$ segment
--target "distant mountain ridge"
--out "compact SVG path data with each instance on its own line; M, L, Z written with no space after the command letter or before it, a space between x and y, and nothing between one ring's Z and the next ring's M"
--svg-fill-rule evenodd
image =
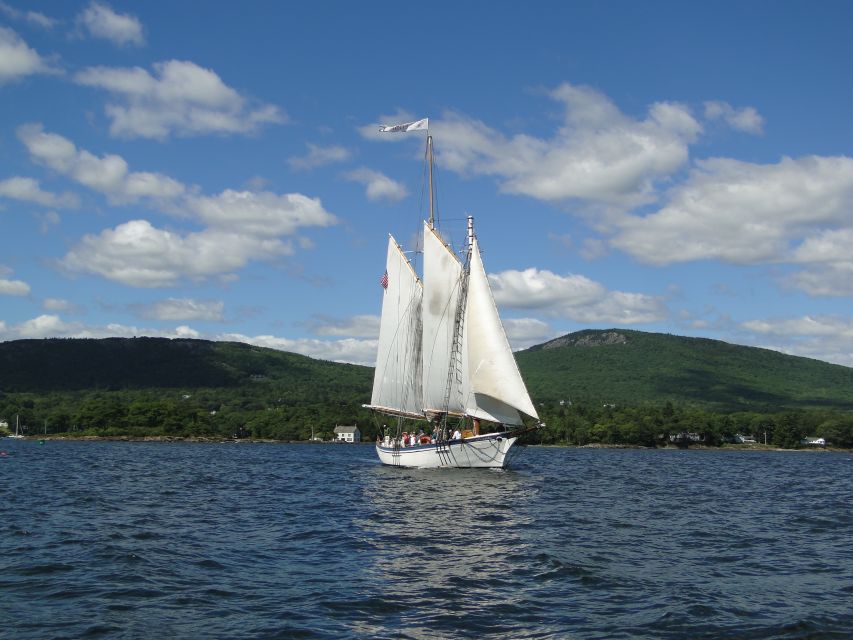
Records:
M624 406L676 404L692 406L718 412L755 411L807 408L853 411L853 368L714 340L618 329L576 331L515 354L534 403L549 403L563 401ZM311 359L306 356L239 343L142 337L136 338L20 340L0 343L0 392L44 392L94 389L111 390L173 388L238 388L267 382L288 390L288 396L312 398L312 402L334 401L337 394L369 401L372 368Z
M204 340L140 337L134 338L78 339L44 339L20 340L0 343L0 391L63 391L88 389L209 388L236 387L268 379L300 386L315 381L338 379L349 388L365 389L372 378L372 370L367 367L316 360L306 356L235 342L216 342Z
M853 410L853 368L758 348L732 344L716 340L618 329L577 331L517 353L516 357L528 386L538 402L566 400L627 405L677 403L723 412L752 410L769 411L785 408L813 408Z

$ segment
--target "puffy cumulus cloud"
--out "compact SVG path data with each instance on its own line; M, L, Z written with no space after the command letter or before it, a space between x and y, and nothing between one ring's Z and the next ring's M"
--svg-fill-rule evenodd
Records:
M804 316L795 318L767 319L753 320L742 323L741 327L756 336L754 342L763 342L764 347L790 354L813 358L847 366L853 366L853 318L836 316Z
M845 157L824 157L811 156L798 159L784 158L777 164L761 165L729 159L716 158L697 162L686 183L671 189L666 207L646 216L626 216L619 224L619 228L610 243L645 262L658 265L702 259L716 259L743 264L786 261L792 258L790 244L797 239L807 237L818 229L850 223L850 212L853 205L853 159ZM798 262L816 254L803 245Z
M103 194L113 203L124 204L132 203L144 198L159 200L175 199L186 191L185 185L162 174L145 172L130 172L126 161L120 156L109 154L99 157L85 150L80 150L70 141L62 136L44 131L42 124L32 123L18 127L17 134L33 160L58 172L93 190Z
M357 338L377 338L379 334L380 317L373 315L359 315L346 318L334 318L320 315L311 322L310 327L312 334L323 336L343 336Z
M326 147L321 147L307 142L308 153L303 156L296 156L292 157L287 160L288 164L294 169L301 170L307 170L339 162L343 162L349 159L351 155L350 151L343 147L334 145Z
M433 126L444 140L440 152L443 166L461 173L495 176L504 191L557 203L574 199L623 208L648 203L655 199L655 183L680 168L688 160L688 147L703 130L686 106L674 103L656 103L650 106L644 119L636 119L623 114L607 97L593 88L564 84L550 92L550 97L563 105L564 113L563 122L551 138L545 139L523 134L510 138L480 122L451 112Z
M369 366L375 365L378 340L362 340L350 338L340 340L296 339L283 338L270 335L249 336L233 333L217 335L217 340L242 342L262 347L297 353L318 359Z
M390 202L397 202L405 198L409 194L405 186L377 171L366 168L360 168L343 175L348 180L359 183L365 186L367 198L371 201L377 201L384 200Z
M265 191L237 191L228 189L217 195L209 196L195 195L194 190L163 174L147 172L131 172L125 160L120 156L109 154L98 157L85 150L79 150L72 142L57 134L45 132L40 124L30 124L19 127L18 136L28 150L33 160L75 180L81 184L106 195L112 203L128 204L147 199L167 204L171 211L191 214L203 223L220 229L267 236L295 233L299 228L309 226L327 226L337 223L337 218L324 209L320 200L296 193L281 195ZM18 185L18 190L24 192L23 185ZM34 193L33 184L28 191Z
M18 324L9 326L6 330L6 335L7 339L14 339L37 338L55 336L67 336L72 326L62 321L59 316L45 314Z
M0 86L6 83L14 81L33 74L60 73L60 70L52 65L36 51L28 46L13 30L0 25Z
M195 320L215 322L223 321L224 302L215 300L198 300L186 298L169 298L156 301L148 305L139 305L137 311L141 317L166 321L182 321Z
M53 314L44 314L17 324L10 325L0 321L0 340L13 340L17 339L58 337L71 338L97 338L147 336L173 338L197 338L202 337L200 333L188 326L179 326L172 329L162 329L142 328L114 323L103 325L87 325L81 322L67 322L57 315Z
M115 155L96 156L78 148L64 137L44 131L40 124L29 124L18 128L18 136L27 148L32 159L106 196L112 204L129 204L144 200L173 215L191 218L207 227L198 232L185 234L154 228L146 220L133 220L97 235L87 235L59 262L67 270L95 274L133 286L150 287L172 286L184 277L203 278L214 275L228 278L232 270L243 267L249 260L270 258L293 253L294 242L279 237L293 235L305 227L323 227L338 224L338 218L324 209L320 200L296 193L278 194L266 191L237 191L228 189L217 195L205 196L162 174L130 171L124 159ZM51 198L37 188L37 184L19 180L6 184L6 191L48 202ZM310 239L298 237L294 241L302 249L312 248Z
M793 252L793 262L805 265L805 269L784 279L783 283L793 286L813 296L844 297L853 295L853 254L850 249L853 245L853 227L844 229L824 230L806 238Z
M803 263L833 263L853 260L853 254L850 249L853 245L853 228L821 231L805 239L795 250L793 256L794 262Z
M502 323L508 339L514 350L523 349L546 341L554 336L554 332L546 322L533 318L520 318L518 319L503 319Z
M77 22L91 37L105 39L120 47L129 45L140 46L145 45L144 31L141 22L134 15L117 13L107 4L93 1L78 15Z
M187 136L210 134L246 134L256 131L265 124L286 122L286 116L277 106L266 104L255 104L224 83L214 71L203 68L189 61L169 60L154 65L154 75L139 67L129 68L91 67L75 74L75 82L108 91L121 102L108 104L106 108L107 117L111 120L110 131L113 136L133 138L139 137L165 140L172 135Z
M259 236L280 235L291 235L302 227L317 226L329 226L337 223L337 218L324 209L320 200L296 193L279 195L269 192L236 191L228 189L215 196L191 196L186 199L185 206L200 221L212 227L237 233L254 234Z
M183 278L201 279L214 275L225 274L243 267L252 259L267 259L292 253L292 246L276 238L265 238L223 230L209 229L185 235L153 227L147 220L133 220L102 232L98 235L87 235L60 260L60 265L68 271L93 274L132 286L143 287L165 287L177 285Z
M607 292L602 285L581 275L560 276L549 271L531 268L522 271L512 270L496 274L490 274L489 278L495 299L498 304L516 308L550 308L568 303L578 306L588 305L600 300Z
M0 181L0 197L9 198L39 204L44 206L64 208L68 207L73 208L79 206L79 199L76 194L69 192L61 194L56 194L42 190L37 180L30 178L16 176Z
M0 277L0 295L27 296L30 292L30 287L26 282L19 280L11 280Z
M508 307L527 309L540 309L549 314L585 323L612 323L629 324L657 322L667 318L668 312L662 299L644 294L620 292L607 290L604 286L581 275L560 276L549 271L530 268L523 271L512 270L489 275L490 284L497 304Z
M705 114L705 118L709 120L722 120L733 128L747 133L760 134L763 132L764 119L754 107L745 107L737 109L725 102L719 101L707 101L704 106Z

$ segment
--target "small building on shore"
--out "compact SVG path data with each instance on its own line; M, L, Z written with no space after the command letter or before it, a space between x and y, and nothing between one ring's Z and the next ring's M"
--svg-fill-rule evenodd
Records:
M335 442L359 443L361 440L361 434L359 428L356 426L336 426L334 430L335 438Z

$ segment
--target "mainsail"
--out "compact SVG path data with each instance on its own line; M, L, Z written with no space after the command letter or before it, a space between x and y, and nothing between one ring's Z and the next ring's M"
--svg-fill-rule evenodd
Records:
M423 243L424 296L423 301L423 378L424 408L431 413L464 413L466 390L463 386L466 380L457 344L454 352L454 340L460 340L457 333L459 328L456 323L464 272L463 265L434 229L424 223Z

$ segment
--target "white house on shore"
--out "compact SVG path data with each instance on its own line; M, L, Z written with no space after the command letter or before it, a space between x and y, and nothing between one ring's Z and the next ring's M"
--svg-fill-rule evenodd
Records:
M336 426L334 430L335 437L335 441L339 442L356 443L361 442L361 433L357 426Z

